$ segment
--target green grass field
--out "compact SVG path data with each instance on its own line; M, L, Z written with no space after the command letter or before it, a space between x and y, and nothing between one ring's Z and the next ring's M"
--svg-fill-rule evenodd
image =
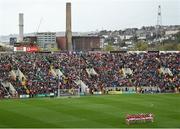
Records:
M134 127L139 127L143 128L152 127L172 127L176 128L180 127L180 94L156 94L152 95L128 94L121 95L88 96L77 98L55 99L46 98L36 99L28 99L6 100L0 100L0 127L14 128L21 127L42 127L46 128L55 127L63 127L72 128L70 127L81 128L85 127L88 128L121 128L125 127L129 128ZM155 117L155 123L141 123L130 125L129 126L125 124L125 115L128 113L154 113Z

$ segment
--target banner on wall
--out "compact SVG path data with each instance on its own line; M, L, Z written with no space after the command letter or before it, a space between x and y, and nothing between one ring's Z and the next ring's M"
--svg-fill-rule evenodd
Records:
M26 47L26 52L38 52L38 50L39 50L37 46L29 46L31 47Z
M14 47L14 51L17 52L38 52L39 50L40 49L36 46L30 46L26 47Z
M17 52L26 52L26 47L14 47L14 51Z

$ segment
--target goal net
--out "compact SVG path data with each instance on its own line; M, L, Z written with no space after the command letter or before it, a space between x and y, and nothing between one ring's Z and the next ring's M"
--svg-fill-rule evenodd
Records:
M79 89L58 89L58 97L80 97L80 93Z

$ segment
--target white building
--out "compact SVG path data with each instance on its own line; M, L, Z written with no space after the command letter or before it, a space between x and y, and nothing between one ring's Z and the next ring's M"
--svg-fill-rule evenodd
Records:
M178 33L180 31L178 30L169 30L165 32L165 35L173 35Z
M100 39L100 48L103 48L105 44L104 45L105 41L105 39L106 38L102 37Z
M132 35L119 35L120 39L123 40L128 40L132 38L134 36Z
M56 33L54 32L40 32L42 33L37 33L37 41L40 47L44 49L46 49L57 48L56 39Z

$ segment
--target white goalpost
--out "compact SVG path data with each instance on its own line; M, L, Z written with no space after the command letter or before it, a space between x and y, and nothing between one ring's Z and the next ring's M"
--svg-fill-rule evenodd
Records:
M67 98L76 97L80 97L80 89L73 89L75 88L69 89L60 89L59 87L58 92L58 98L62 98L62 97L66 98L67 96Z

